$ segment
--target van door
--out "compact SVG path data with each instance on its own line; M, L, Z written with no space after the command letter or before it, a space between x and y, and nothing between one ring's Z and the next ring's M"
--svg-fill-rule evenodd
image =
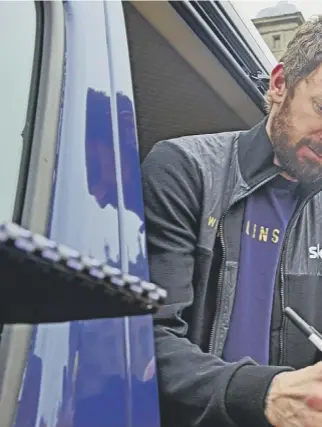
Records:
M52 239L130 273L147 279L148 271L134 108L126 36L121 2L96 1L92 2L41 2L42 32L42 66L39 85L43 98L43 103L38 102L37 109L39 129L47 132L47 136L34 134L30 163L35 165L29 170L22 224L34 231L49 235ZM3 379L1 384L0 417L2 427L102 427L159 426L157 390L151 317L134 318L103 319L27 327L5 327L0 349L0 375ZM52 108L52 119L43 117Z
M135 110L128 47L122 2L118 1L114 2L105 1L108 34L110 66L111 92L111 101L114 105L114 109L118 132L119 162L119 182L121 182L119 198L120 233L120 248L122 267L124 271L147 280L149 276L145 234L143 201L141 183L139 154L136 125ZM138 316L124 319L126 347L127 375L130 393L127 409L129 418L128 425L132 427L159 427L159 412L157 384L154 350L153 325L151 316Z

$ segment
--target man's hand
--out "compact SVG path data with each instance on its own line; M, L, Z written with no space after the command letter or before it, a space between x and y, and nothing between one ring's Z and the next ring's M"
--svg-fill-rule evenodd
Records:
M266 404L265 415L270 424L277 427L317 427L322 426L322 361L315 365L296 371L279 373L273 380L269 391L266 398Z

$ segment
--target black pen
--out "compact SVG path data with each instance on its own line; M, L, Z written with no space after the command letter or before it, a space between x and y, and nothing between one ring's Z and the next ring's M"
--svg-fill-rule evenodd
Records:
M322 336L316 329L305 322L294 310L289 307L288 306L285 310L285 314L289 319L299 330L303 332L306 337L312 342L318 350L322 352Z

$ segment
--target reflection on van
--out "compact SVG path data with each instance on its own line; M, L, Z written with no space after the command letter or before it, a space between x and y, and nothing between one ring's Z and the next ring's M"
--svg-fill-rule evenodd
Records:
M118 208L117 185L115 165L115 153L114 149L111 106L111 99L104 92L89 88L87 93L86 108L85 155L86 161L87 183L89 194L93 196L101 210L107 208L110 216L116 217ZM140 180L140 169L139 169L133 106L131 100L121 92L117 92L117 117L120 149L121 153L120 160L121 167L122 185L119 190L123 192L125 223L127 240L131 242L128 246L129 270L136 275L140 275L141 270L146 268L145 237L143 211L140 218L137 213L137 184ZM111 266L120 267L119 253L117 259L109 244L105 243L105 259Z

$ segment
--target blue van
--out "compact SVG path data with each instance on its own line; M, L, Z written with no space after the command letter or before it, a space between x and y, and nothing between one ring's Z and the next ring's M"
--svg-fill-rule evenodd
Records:
M0 187L0 223L10 221L99 260L143 280L149 279L140 173L140 163L156 141L183 135L249 128L264 117L263 96L267 86L267 77L274 63L263 43L258 40L230 2L164 1L30 1L24 2L0 2L0 128L1 132ZM150 315L41 324L3 325L0 346L0 427L160 427L152 319Z

